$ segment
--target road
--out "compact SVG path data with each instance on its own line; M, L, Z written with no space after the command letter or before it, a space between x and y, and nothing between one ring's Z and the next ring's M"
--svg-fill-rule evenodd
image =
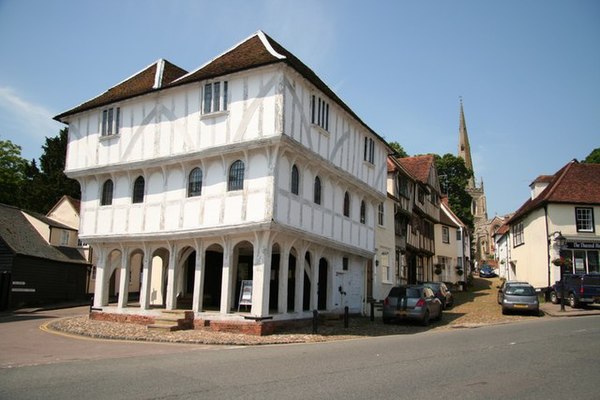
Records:
M121 344L64 338L75 345L83 342L107 347L103 356L77 360L0 369L0 399L61 399L81 397L88 399L270 399L422 399L426 398L511 399L598 398L597 372L600 368L600 316L575 318L550 318L470 329L461 329L326 343L245 347L212 347L175 345L147 354L125 354L121 351L113 357L110 349ZM159 346L134 343L133 348Z

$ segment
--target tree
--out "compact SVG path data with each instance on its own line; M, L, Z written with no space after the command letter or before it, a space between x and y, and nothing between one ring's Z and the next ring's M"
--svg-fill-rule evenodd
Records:
M69 179L64 173L66 157L66 152L68 140L68 128L63 128L56 137L48 138L43 146L43 154L39 157L41 172L37 174L33 171L31 178L37 193L33 193L36 198L32 199L30 205L32 210L42 213L47 213L63 195L68 195L77 199L81 197L79 183L73 179Z
M409 157L408 152L407 154L400 143L393 141L395 142L390 142L389 145L396 153L396 156L400 158Z
M23 185L25 179L28 162L21 157L21 147L13 143L9 140L0 140L0 188L0 203L11 205L18 206L21 200L19 195L20 189Z
M472 197L466 189L469 179L473 176L473 172L467 168L462 158L448 153L442 156L434 155L435 163L440 181L442 192L448 196L449 205L452 210L460 220L473 229L473 216L471 211Z
M600 164L600 148L595 148L583 161L583 163L589 163Z

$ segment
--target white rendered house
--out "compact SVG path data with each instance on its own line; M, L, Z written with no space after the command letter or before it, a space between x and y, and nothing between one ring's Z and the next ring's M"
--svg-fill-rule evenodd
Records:
M511 229L507 232L508 246L507 257L510 268L510 279L527 281L537 288L547 288L561 278L561 265L555 265L555 260L562 258L568 260L563 267L563 273L600 273L600 225L597 218L600 213L600 164L586 164L572 160L553 175L541 175L531 183L531 198L524 203L506 223ZM561 235L566 242L561 249L557 240Z
M143 316L150 321L163 309L192 309L196 323L216 325L221 321L261 325L260 320L294 320L308 317L313 309L339 313L347 306L352 313L365 312L366 265L375 255L376 207L386 199L386 158L390 150L384 140L356 116L306 65L261 31L199 68L189 73L162 59L96 97L55 117L69 126L66 174L80 182L82 191L80 239L91 245L98 260L94 306L106 314ZM118 269L125 278L139 261L142 275L139 299L129 299L126 279L119 279L118 303L109 305L108 289L111 275Z

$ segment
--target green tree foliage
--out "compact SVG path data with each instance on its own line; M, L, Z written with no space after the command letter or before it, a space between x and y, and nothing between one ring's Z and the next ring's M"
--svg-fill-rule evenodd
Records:
M473 172L466 167L463 159L448 153L442 156L434 155L435 162L440 182L442 193L447 195L450 207L455 214L469 227L473 229L473 216L471 211L472 197L466 190L469 179L473 176Z
M43 152L39 159L41 171L36 174L34 170L30 177L34 185L33 193L30 194L34 196L30 204L33 210L42 213L47 213L63 195L68 195L76 199L80 199L80 190L79 183L72 179L67 178L64 173L66 157L66 152L68 140L68 128L63 128L56 137L49 138L47 137L44 145L42 146Z
M29 163L21 157L21 147L13 143L9 140L0 140L0 203L18 206L21 200L19 194L20 189L23 185Z
M589 163L600 164L600 148L596 148L582 161L585 163Z
M43 147L43 153L39 160L41 171L34 159L30 163L20 157L20 147L9 142L0 141L0 186L4 190L0 190L0 202L17 206L21 208L46 214L64 194L79 199L80 197L80 189L77 181L67 178L64 171L68 138L68 128L61 130L56 137L47 138Z
M401 158L408 157L409 157L408 152L407 154L400 143L393 141L395 142L390 142L389 145L396 153L397 157Z

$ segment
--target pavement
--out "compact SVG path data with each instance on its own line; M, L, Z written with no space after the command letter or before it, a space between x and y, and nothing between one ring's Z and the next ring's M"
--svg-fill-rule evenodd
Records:
M561 308L560 304L553 304L550 302L540 303L540 310L544 312L545 315L552 317L575 317L596 315L600 315L600 304L594 304L587 306L584 308L572 308L565 304L564 311L559 310Z

